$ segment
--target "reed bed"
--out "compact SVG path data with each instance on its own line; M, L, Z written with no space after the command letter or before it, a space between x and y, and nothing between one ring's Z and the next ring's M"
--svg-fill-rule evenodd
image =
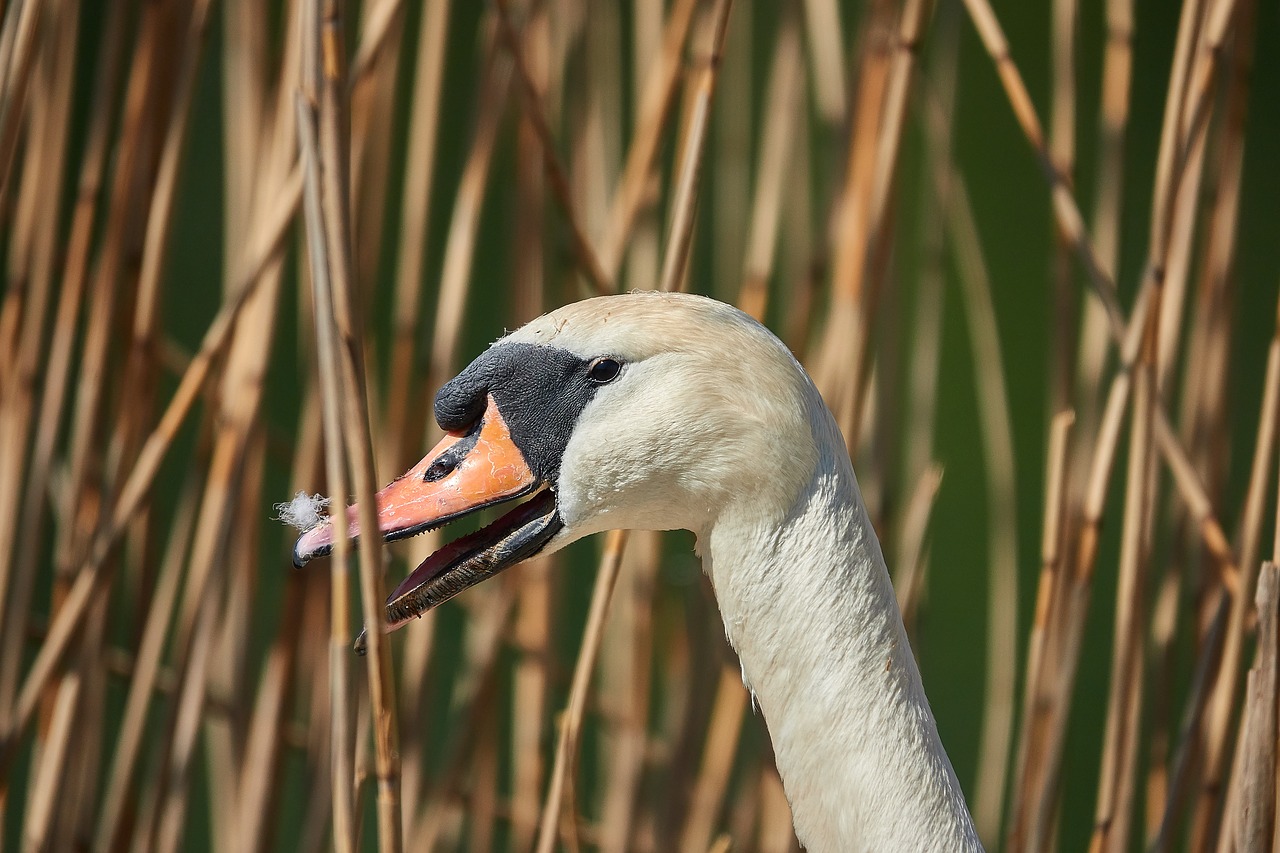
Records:
M298 491L366 500L439 438L429 407L435 389L500 332L575 298L630 289L689 289L731 301L776 329L808 367L840 421L891 570L939 725L989 850L1280 851L1278 736L1280 309L1274 182L1280 69L1262 47L1279 36L1275 14L1252 0L1188 0L1173 10L1061 0L1033 10L981 0L591 3L584 0L184 2L13 0L0 5L0 249L6 284L0 308L0 847L17 850L792 850L798 847L766 737L685 536L616 532L504 574L388 637L379 630L386 587L440 542L437 533L391 547L339 539L326 570L290 568L291 534L271 508ZM368 626L365 658L350 649L361 624Z

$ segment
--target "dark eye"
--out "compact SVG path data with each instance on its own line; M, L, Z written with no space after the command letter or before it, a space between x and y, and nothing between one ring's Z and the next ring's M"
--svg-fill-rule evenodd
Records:
M589 379L594 383L602 384L610 382L619 375L621 368L621 362L611 358L598 358L591 363L588 370Z

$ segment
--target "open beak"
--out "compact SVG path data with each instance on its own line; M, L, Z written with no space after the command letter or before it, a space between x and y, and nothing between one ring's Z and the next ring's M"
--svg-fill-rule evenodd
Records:
M375 495L379 533L388 542L431 530L492 505L529 495L542 485L529 468L491 396L481 420L468 434L447 434L424 459ZM431 555L396 588L387 601L387 629L391 631L465 589L537 553L562 528L552 491L543 488L537 495L480 530L448 544ZM296 567L331 551L336 533L332 519L304 533L296 542L293 558ZM346 508L347 533L352 540L360 534L357 506ZM363 652L364 632L356 642L356 651Z

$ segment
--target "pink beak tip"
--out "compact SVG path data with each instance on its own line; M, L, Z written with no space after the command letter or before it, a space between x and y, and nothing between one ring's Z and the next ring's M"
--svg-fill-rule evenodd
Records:
M313 558L326 555L331 552L334 536L332 518L326 518L318 524L302 533L296 541L293 551L293 563L296 568L301 568Z

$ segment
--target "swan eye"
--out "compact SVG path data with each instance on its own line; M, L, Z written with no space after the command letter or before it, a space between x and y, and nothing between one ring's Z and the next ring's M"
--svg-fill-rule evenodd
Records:
M595 384L604 384L610 382L619 375L621 368L620 362L611 358L598 358L591 363L588 370L589 379Z

